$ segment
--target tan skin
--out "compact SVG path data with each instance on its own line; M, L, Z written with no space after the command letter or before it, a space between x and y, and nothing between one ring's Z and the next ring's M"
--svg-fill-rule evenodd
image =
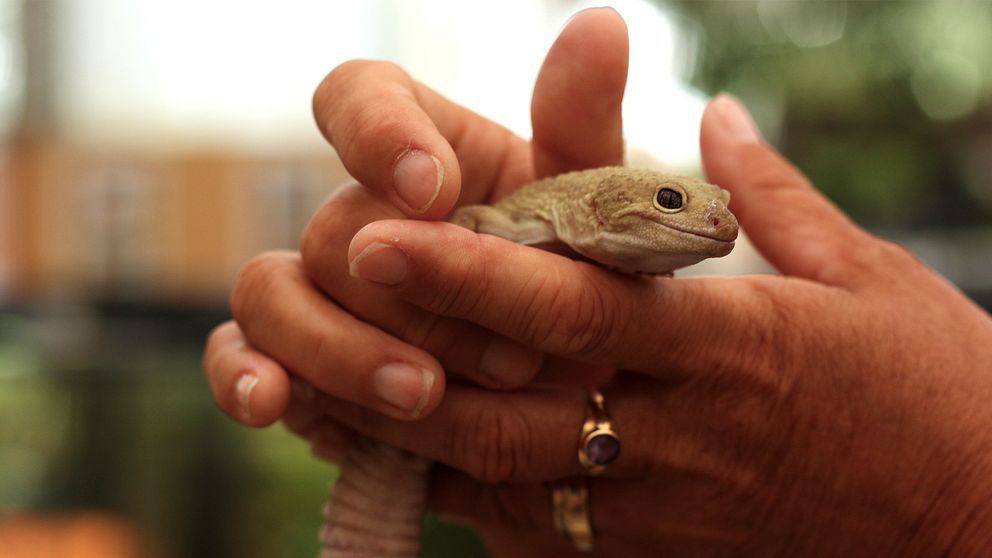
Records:
M495 556L570 555L570 547L553 531L546 482L578 474L576 435L585 413L581 390L570 384L619 371L604 392L623 441L623 454L604 476L589 480L598 556L748 556L985 556L992 548L992 318L905 251L856 227L760 138L742 108L732 98L720 97L707 107L700 136L707 179L733 192L731 207L751 240L782 275L680 279L632 278L436 221L455 205L493 200L534 177L620 162L622 152L619 111L626 71L626 29L614 11L584 11L570 22L549 54L534 92L534 140L529 143L432 93L389 64L353 61L327 77L314 99L318 123L360 183L341 190L315 215L303 238L301 253L265 253L244 268L231 297L235 319L212 333L204 359L217 404L243 423L259 427L280 418L329 458L346 451L352 430L436 459L431 492L431 507L477 526ZM411 145L434 155L445 169L440 191L427 211L419 211L394 191L390 165ZM436 376L418 417L375 396L374 370L395 361L412 363ZM239 398L235 386L246 372L258 380L249 396ZM374 241L393 248L353 262ZM290 372L304 384L316 387L290 396Z

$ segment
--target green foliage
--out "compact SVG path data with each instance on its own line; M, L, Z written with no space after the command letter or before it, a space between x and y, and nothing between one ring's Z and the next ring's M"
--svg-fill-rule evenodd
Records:
M825 191L858 219L871 226L958 225L992 223L992 206L982 193L992 189L992 184L973 160L952 155L989 140L980 123L989 119L992 87L992 2L932 2L754 1L677 0L667 3L685 22L686 40L699 39L697 61L686 78L710 95L724 90L736 94L753 110L763 131Z
M45 513L94 508L114 513L131 523L152 555L163 557L213 556L314 558L320 551L317 537L329 483L337 476L337 468L312 456L306 443L279 425L254 431L236 424L216 408L200 370L200 347L160 341L149 347L124 347L111 344L71 366L64 359L46 360L36 345L11 342L18 337L7 322L26 329L28 321L0 317L0 475L0 510ZM425 556L486 556L472 532L429 518L425 527Z

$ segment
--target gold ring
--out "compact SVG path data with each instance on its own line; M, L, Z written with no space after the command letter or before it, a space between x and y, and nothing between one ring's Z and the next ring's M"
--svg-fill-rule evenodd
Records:
M613 429L611 419L607 411L602 393L593 388L589 388L589 403L587 417L582 428L578 452L579 463L588 475L598 475L605 471L607 467L619 457L621 446L618 435Z
M583 552L590 552L593 548L593 535L590 517L588 485L585 478L558 480L551 484L553 518L556 531L570 541L575 548Z

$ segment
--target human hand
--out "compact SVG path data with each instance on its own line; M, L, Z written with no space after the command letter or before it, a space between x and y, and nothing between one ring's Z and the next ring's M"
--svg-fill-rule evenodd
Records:
M962 294L899 247L872 236L852 223L759 137L752 122L737 102L725 96L709 104L702 124L701 147L708 179L732 192L733 211L758 248L783 275L655 280L622 276L585 264L436 222L380 221L366 226L352 239L349 254L355 273L431 313L478 324L540 351L626 371L604 390L624 450L605 476L589 479L597 547L603 555L723 555L774 556L987 555L992 549L992 407L992 320ZM583 473L576 459L577 432L586 414L582 396L574 389L545 387L502 393L453 384L436 412L415 424L388 418L363 407L310 393L297 405L320 412L364 434L447 464L432 484L434 509L478 524L495 552L521 556L521 541L535 556L564 550L552 531L546 482ZM356 257L377 242L388 255L375 259Z
M555 364L544 361L542 354L466 321L440 317L411 305L385 289L349 276L347 262L348 243L355 232L371 221L396 217L441 218L455 205L492 201L533 178L581 168L620 164L623 156L620 110L627 68L626 30L617 13L605 8L578 13L567 25L546 58L534 92L532 111L534 138L528 143L492 122L451 103L388 63L357 61L341 65L324 80L314 97L314 111L322 132L336 148L349 172L363 184L344 187L319 211L304 234L301 255L273 252L257 257L242 270L230 303L237 322L224 323L210 336L203 362L217 404L235 419L252 426L264 426L285 415L291 392L288 371L317 389L404 420L431 413L441 399L449 370L487 387L506 388L527 384L541 368L553 374ZM284 417L291 428L311 437L319 454L339 455L350 436L319 415L296 407Z

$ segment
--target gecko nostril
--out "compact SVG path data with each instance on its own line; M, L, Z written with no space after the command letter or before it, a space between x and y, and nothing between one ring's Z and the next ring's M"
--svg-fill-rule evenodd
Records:
M713 218L712 219L712 225L715 227L719 227L721 223L720 219L715 217Z

